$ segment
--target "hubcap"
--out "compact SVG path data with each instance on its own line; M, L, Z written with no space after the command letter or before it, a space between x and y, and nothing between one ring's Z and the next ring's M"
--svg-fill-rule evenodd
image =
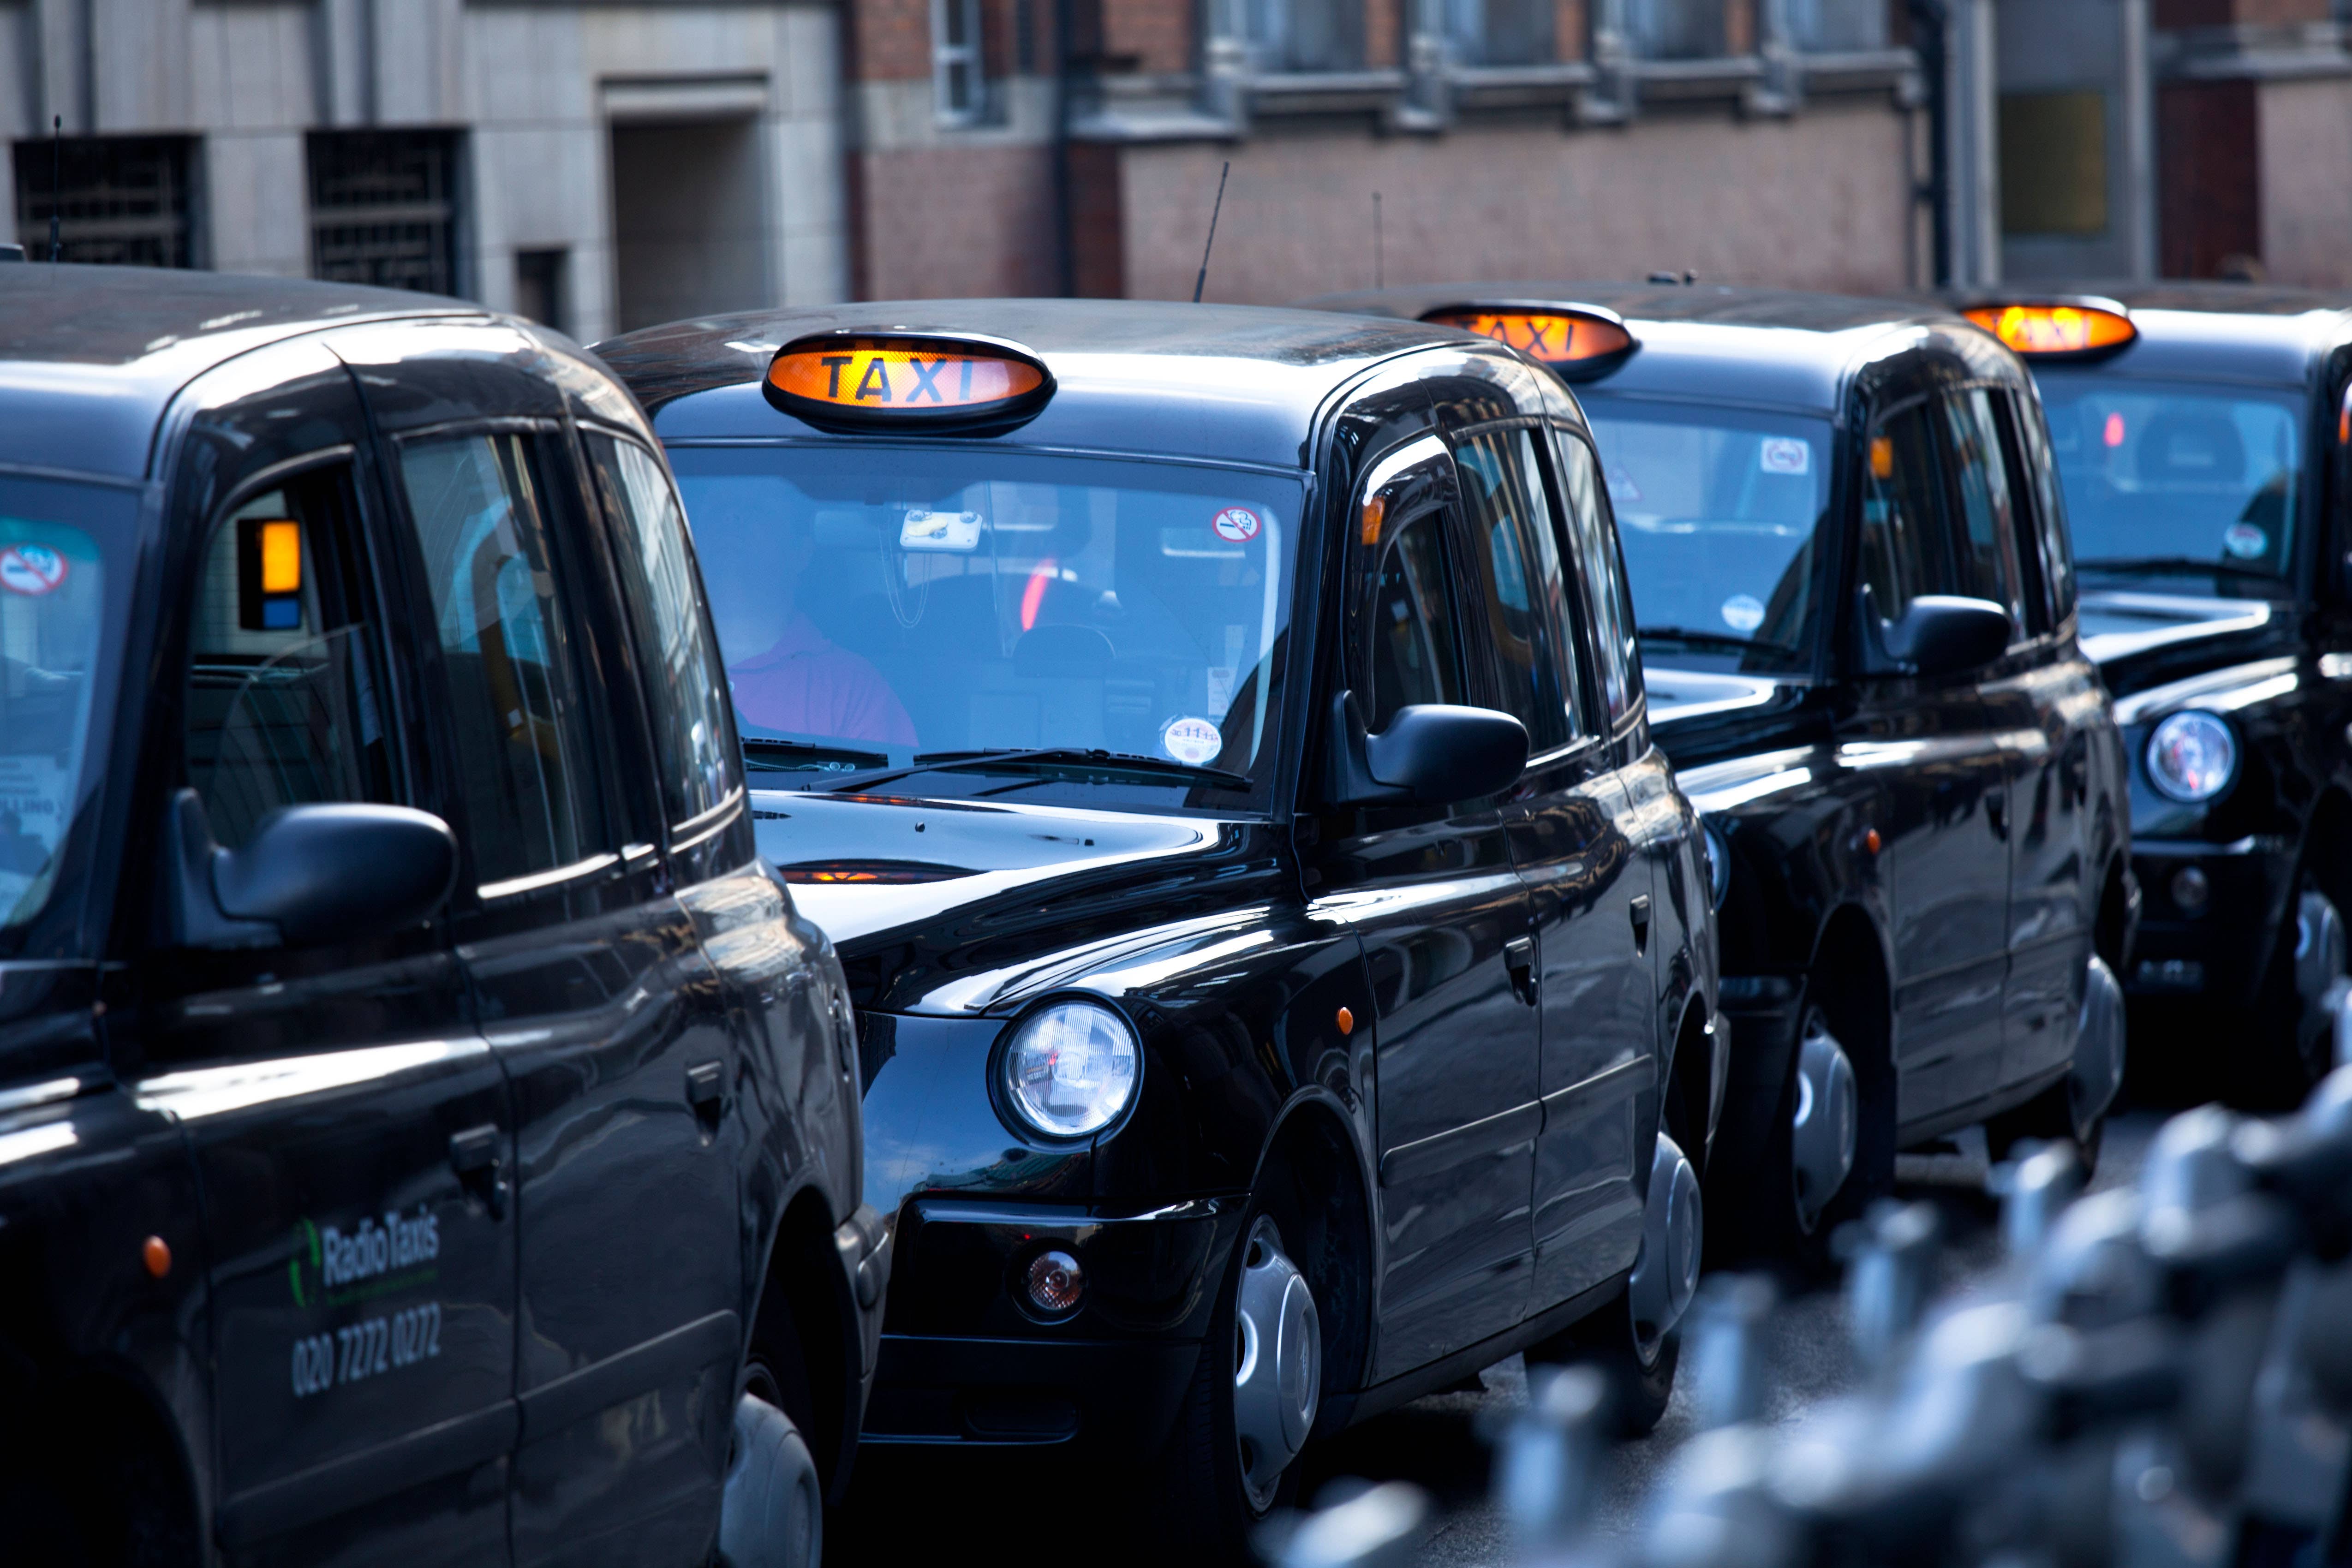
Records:
M1282 1249L1280 1233L1271 1218L1261 1217L1250 1233L1236 1299L1234 1420L1244 1485L1255 1510L1270 1507L1279 1479L1303 1447L1318 1408L1321 1352L1318 1317L1307 1282Z
M1703 1239L1703 1209L1699 1185L1689 1161L1673 1138L1661 1130L1656 1139L1646 1195L1643 1241L1627 1284L1627 1300L1637 1354L1645 1366L1654 1363L1663 1340L1679 1324L1696 1289Z
M1791 1157L1795 1207L1801 1228L1809 1234L1852 1171L1856 1154L1858 1134L1858 1086L1850 1059L1818 1011L1808 1014L1799 1046L1795 1106L1791 1121Z
M2333 1046L2334 1021L2327 1005L2329 989L2347 973L2347 944L2344 923L2331 900L2317 891L2307 891L2301 895L2297 912L2294 973L2301 1014L2297 1043L2309 1076L2315 1079L2326 1071Z
M2094 955L2087 963L2085 992L2078 1025L2078 1034L2068 1082L2068 1098L2072 1125L2077 1144L2087 1146L2092 1132L2118 1092L2125 1073L2127 1044L2125 1000L2118 980L2103 959Z

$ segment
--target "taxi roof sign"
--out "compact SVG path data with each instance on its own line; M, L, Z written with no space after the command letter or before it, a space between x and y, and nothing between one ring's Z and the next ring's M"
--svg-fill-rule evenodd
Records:
M1014 344L981 338L895 331L838 331L801 339L783 345L772 359L762 384L767 399L782 411L820 426L867 428L931 425L1001 427L1027 418L1053 394L1053 377L1037 357Z
M1596 376L1612 369L1639 345L1619 315L1598 306L1496 302L1446 305L1423 313L1423 322L1453 327L1501 341L1526 353L1569 380Z
M1966 317L2021 355L2036 359L2096 357L2122 350L2139 335L2126 306L2112 299L2092 297L2065 297L1980 303L1966 308Z

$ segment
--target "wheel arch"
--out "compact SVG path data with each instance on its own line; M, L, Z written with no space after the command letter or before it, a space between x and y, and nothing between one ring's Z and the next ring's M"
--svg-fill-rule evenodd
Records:
M1287 1179L1298 1202L1316 1200L1318 1244L1311 1258L1291 1255L1313 1288L1324 1331L1326 1408L1331 1408L1331 1396L1359 1390L1372 1362L1380 1257L1378 1233L1372 1211L1378 1176L1347 1107L1328 1090L1318 1088L1295 1095L1271 1126L1252 1177L1251 1193L1265 1194L1275 1183Z
M203 1561L203 1479L183 1428L162 1395L137 1366L106 1356L37 1355L14 1343L0 1340L0 1385L14 1410L31 1418L10 1421L0 1434L0 1497L6 1497L10 1482L38 1486L45 1480L59 1490L82 1532L93 1567L151 1562ZM63 1465L47 1462L59 1454L68 1458Z
M801 1186L786 1201L767 1255L745 1350L747 1378L754 1362L769 1371L782 1407L806 1438L830 1497L838 1498L856 1450L862 1411L857 1395L863 1370L863 1344L855 1291L835 1241L835 1220L822 1188L811 1181Z

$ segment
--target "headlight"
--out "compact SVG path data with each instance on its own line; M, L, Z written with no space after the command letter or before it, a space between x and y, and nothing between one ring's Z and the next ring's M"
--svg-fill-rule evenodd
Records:
M1708 880L1708 893L1711 907L1720 910L1727 897L1731 868L1727 842L1712 824L1701 821L1701 841Z
M2190 709L2170 715L2155 726L2145 751L2146 767L2153 787L2169 799L2185 803L2204 802L2220 795L2233 779L2237 765L2237 742L2230 725L2217 715Z
M1006 1103L1019 1122L1044 1137L1066 1138L1091 1134L1111 1123L1132 1099L1139 1077L1139 1058L1133 1032L1124 1019L1108 1008L1089 1001L1067 1000L1044 1008L1022 1021L1007 1042L999 1067Z

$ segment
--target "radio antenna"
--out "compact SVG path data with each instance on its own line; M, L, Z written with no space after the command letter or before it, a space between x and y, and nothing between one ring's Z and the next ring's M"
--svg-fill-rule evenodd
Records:
M61 190L61 115L53 115L52 208L49 224L49 259L53 265L61 261L62 252L60 230Z
M1381 213L1381 193L1376 190L1372 193L1375 264L1375 288L1384 287L1383 243Z
M1196 280L1192 302L1200 304L1204 287L1206 270L1213 243L1214 234L1230 166L1230 160L1223 162L1202 263Z

